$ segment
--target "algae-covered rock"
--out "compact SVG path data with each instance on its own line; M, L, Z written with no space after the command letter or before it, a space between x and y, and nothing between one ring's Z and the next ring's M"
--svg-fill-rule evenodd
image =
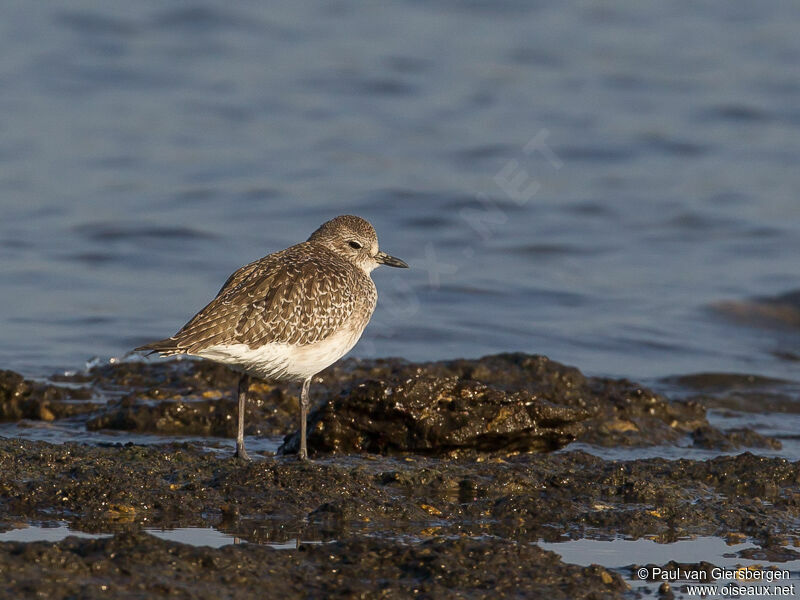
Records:
M363 452L384 453L413 452L425 454L440 454L463 451L493 452L546 451L562 447L574 439L582 429L580 424L588 415L586 411L557 405L538 398L523 390L507 393L477 382L450 376L417 375L401 381L368 380L322 405L311 417L309 445L312 450L324 452ZM284 445L283 452L295 452L300 439L294 434Z
M23 419L50 421L87 413L96 409L97 404L81 401L91 397L91 392L86 388L63 388L24 379L20 374L6 370L0 370L0 421L15 421Z
M333 369L322 378L332 388L338 383L344 389L310 415L309 449L313 452L352 452L448 454L470 452L518 452L555 450L574 440L604 446L642 446L694 441L707 448L716 440L720 447L728 448L742 441L761 446L774 446L777 442L754 433L729 437L709 425L703 405L690 400L675 402L631 381L584 376L579 370L539 356L518 353L490 356L474 360L460 360L421 364L387 360L357 363ZM287 438L281 452L294 453L299 439L294 435Z
M0 568L4 574L4 589L11 597L68 598L171 598L260 600L264 598L427 598L538 597L556 600L611 599L625 598L628 587L619 574L597 566L583 567L564 563L556 554L531 545L520 545L510 540L430 538L412 546L390 540L349 538L327 544L300 544L297 551L277 550L252 544L231 545L222 548L196 547L162 540L142 532L123 532L111 537L96 539L69 538L57 543L9 543L0 545Z
M129 395L87 421L87 430L107 429L154 433L165 435L200 435L222 437L236 437L237 402L229 394L226 398L221 391L209 391L199 397L179 396L167 400L153 401L161 395L152 390ZM297 399L289 396L276 387L265 391L259 389L252 393L246 408L246 435L278 435L285 433L288 421L294 426L299 409Z
M726 450L742 446L779 448L778 442L746 429L728 434L708 424L704 403L692 398L673 400L631 381L584 376L579 370L536 355L518 353L429 363L412 363L401 359L345 360L322 373L311 387L312 403L319 408L310 416L310 450L318 455L331 452L416 453L429 455L502 454L555 450L574 440L599 446L639 446L679 444ZM234 436L237 409L235 392L238 376L223 366L206 361L176 360L147 362L128 362L100 365L80 374L52 377L53 384L26 380L16 373L0 372L0 420L34 419L52 421L72 417L71 428L84 422L89 430L111 429L166 435ZM297 386L253 382L245 421L248 435L279 436L296 431L298 422ZM292 453L297 442L294 436L288 439L282 451Z

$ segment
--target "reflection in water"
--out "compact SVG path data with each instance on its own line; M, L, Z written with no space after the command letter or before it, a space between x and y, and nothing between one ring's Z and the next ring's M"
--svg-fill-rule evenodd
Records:
M70 536L85 538L96 539L106 537L110 537L111 534L92 534L74 530L62 523L53 527L49 527L34 525L7 531L0 533L0 542L36 542L41 541L54 542L58 542Z
M188 436L162 435L112 430L86 431L85 420L75 420L71 422L60 421L56 423L23 420L15 422L0 423L0 437L25 439L53 443L61 443L72 442L104 445L124 445L130 443L141 445L151 445L171 443L194 443L206 450L222 457L231 456L235 447L235 441L231 439L206 436ZM284 442L282 437L245 436L248 445L253 448L254 459L258 459L259 455L274 455L278 448Z
M226 533L214 527L181 527L172 529L144 528L145 532L161 539L193 546L204 546L219 548L232 544L247 543L256 543L271 547L277 550L293 550L304 544L321 544L327 542L292 538L275 538L283 541L262 541L251 539L246 539ZM13 529L0 533L0 542L59 542L68 537L95 539L110 537L112 533L87 533L73 529L64 523L60 522L53 526L31 525Z
M207 546L217 548L232 544L240 543L240 538L223 533L216 529L211 527L184 527L182 528L170 529L166 530L160 529L145 529L146 532L161 539L196 546Z

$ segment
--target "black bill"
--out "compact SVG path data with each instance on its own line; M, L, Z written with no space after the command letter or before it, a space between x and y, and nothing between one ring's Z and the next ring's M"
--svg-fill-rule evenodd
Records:
M376 261L381 264L393 267L402 268L407 268L409 267L407 263L400 259L389 255L383 252L379 252L375 257Z

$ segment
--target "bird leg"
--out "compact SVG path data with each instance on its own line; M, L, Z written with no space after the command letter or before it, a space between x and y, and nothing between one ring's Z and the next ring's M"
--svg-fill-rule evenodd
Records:
M307 415L310 402L309 401L309 389L311 381L310 377L303 382L300 401L301 416L300 423L300 442L299 457L302 461L308 458L306 436L307 422Z
M244 416L248 390L250 385L250 378L246 373L240 377L238 388L238 424L236 444L236 451L234 456L249 461L249 457L245 449L244 440Z

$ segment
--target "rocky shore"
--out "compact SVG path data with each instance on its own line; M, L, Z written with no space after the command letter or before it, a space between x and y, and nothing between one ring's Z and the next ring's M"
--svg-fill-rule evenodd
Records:
M170 436L233 437L235 376L217 365L193 361L121 363L36 383L8 371L0 372L0 421L61 425L93 432L110 430L161 435L164 443L60 443L0 438L0 532L31 524L65 523L73 530L107 537L0 543L0 596L64 598L262 598L266 587L277 597L469 597L630 598L641 594L635 583L636 563L621 571L569 564L536 544L573 539L649 538L665 543L696 535L751 542L773 560L796 560L800 555L789 547L800 515L800 463L753 453L758 449L777 450L781 442L748 429L721 430L709 422L703 393L671 399L630 381L593 378L541 356L513 354L416 365L402 360L348 361L326 371L312 388L317 407L310 419L309 449L314 461L303 463L296 458L297 390L255 383L247 416L248 436L286 437L277 453L255 451L255 461L243 463L201 441L173 442ZM717 451L709 460L646 458L624 461L606 460L571 446L583 448L691 447ZM245 542L219 548L186 545L153 537L147 529L213 528ZM301 539L291 551L269 546Z

